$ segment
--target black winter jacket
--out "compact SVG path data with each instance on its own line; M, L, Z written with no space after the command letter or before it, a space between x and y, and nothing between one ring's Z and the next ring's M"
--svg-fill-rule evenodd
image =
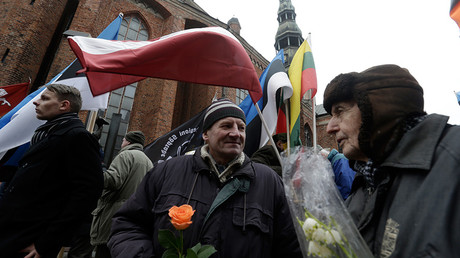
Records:
M164 250L158 242L158 229L169 229L175 232L169 220L168 211L174 205L179 206L188 202L196 211L192 218L193 223L184 232L184 247L189 248L198 243L213 245L218 251L212 257L301 257L301 253L286 199L281 178L265 165L254 163L246 156L242 165L225 184L235 184L238 189L238 184L248 179L249 185L240 188L235 193L213 211L205 223L205 218L215 198L224 185L220 183L216 175L210 170L198 151L192 156L183 156L174 158L158 165L148 173L134 195L130 198L114 217L112 228L112 236L108 244L114 257L161 257Z
M359 230L376 257L460 257L460 132L460 127L447 124L448 117L433 114L405 134L389 157L382 163L376 172L376 178L379 183L375 191L369 193L362 175L358 174L353 183L352 193L346 202L349 210L357 225Z
M82 222L91 212L95 208L103 187L103 178L101 164L99 156L99 146L96 140L85 128L80 119L72 119L53 130L47 137L30 147L19 163L19 167L0 201L0 257L11 257L22 249L34 243L37 251L43 257L56 257L61 247L68 244Z

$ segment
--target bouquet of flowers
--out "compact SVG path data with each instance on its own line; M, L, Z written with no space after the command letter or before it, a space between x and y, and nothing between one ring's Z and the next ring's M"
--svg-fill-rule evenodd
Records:
M330 162L320 154L315 152L312 148L297 147L290 156L283 156L283 179L285 186L286 194L293 218L296 231L301 247L302 252L305 257L374 257L362 238L344 204L341 196L334 181L334 176Z

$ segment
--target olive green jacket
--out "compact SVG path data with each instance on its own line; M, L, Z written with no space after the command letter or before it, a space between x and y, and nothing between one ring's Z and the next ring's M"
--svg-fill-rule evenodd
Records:
M106 244L109 240L111 225L111 221L113 216L124 203L135 191L137 187L149 170L153 168L153 165L149 158L144 154L142 144L136 143L124 147L114 159L107 170L104 174L104 190L98 202L97 208L92 212L93 218L90 235L92 245L97 245Z

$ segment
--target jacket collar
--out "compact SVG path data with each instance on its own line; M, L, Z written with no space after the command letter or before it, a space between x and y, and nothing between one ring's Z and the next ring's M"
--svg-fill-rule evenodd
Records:
M134 143L130 144L124 147L119 151L120 153L126 150L138 150L143 151L143 146L139 143Z
M430 169L437 145L443 134L443 132L447 125L448 118L449 117L435 114L427 115L426 119L406 133L401 139L393 151L382 164L381 166L387 166L401 168L410 168L426 170Z
M242 152L241 156L238 159L239 164L236 166L232 173L232 174L227 176L226 179L236 176L245 176L252 180L254 177L254 171L250 163L252 163L251 162L248 156ZM202 147L197 149L194 155L194 161L195 159L194 166L194 171L198 172L203 171L214 171L214 170L206 159L208 159L203 157L202 150L203 152ZM206 156L205 153L204 156Z
M83 124L80 119L69 119L67 122L60 125L47 136L42 140L31 146L21 159L24 159L25 157L30 155L36 152L36 151L40 151L45 147L50 144L50 143L49 139L53 136L61 136L65 134L70 130L79 127L84 129L85 128Z

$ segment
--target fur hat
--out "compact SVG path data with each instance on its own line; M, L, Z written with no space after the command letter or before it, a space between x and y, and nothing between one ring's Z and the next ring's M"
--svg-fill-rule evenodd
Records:
M352 100L356 102L361 113L362 123L358 138L361 151L368 157L377 162L383 159L390 150L402 136L400 128L404 120L410 116L424 114L424 107L423 90L415 78L410 74L408 70L395 65L390 64L372 67L360 73L354 72L345 74L341 74L334 78L328 85L324 93L324 107L329 114L331 114L332 105L339 102Z
M140 131L130 131L125 135L125 139L131 143L131 144L136 143L140 143L138 144L144 145L145 139L145 138L144 134Z
M207 110L204 118L203 127L203 133L207 130L217 121L226 117L231 117L240 118L246 124L245 115L241 108L229 100L230 99L223 98L212 103Z

